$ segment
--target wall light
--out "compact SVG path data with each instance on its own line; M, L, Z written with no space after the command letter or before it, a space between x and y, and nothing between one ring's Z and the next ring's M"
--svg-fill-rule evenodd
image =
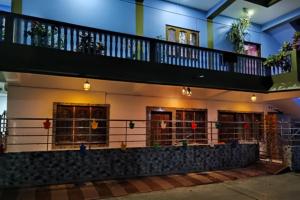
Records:
M188 87L183 87L182 91L182 95L187 96L192 96L192 92L190 88Z
M91 86L88 80L85 80L87 81L83 84L83 88L85 91L89 91L91 87Z
M253 94L251 97L251 101L254 102L256 102L257 98L256 95Z

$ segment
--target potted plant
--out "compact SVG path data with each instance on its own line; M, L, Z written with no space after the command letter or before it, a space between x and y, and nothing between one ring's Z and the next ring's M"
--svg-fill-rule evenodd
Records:
M296 31L293 36L293 48L297 50L300 50L300 32L298 31Z
M87 53L92 53L97 54L104 55L105 47L103 43L99 42L95 43L95 47L94 44L94 37L91 36L91 35L84 33L79 36L80 38L80 42L78 47L78 51L80 52Z
M233 43L235 52L240 53L240 54L244 53L244 44L245 38L248 33L247 34L247 30L250 25L250 18L247 16L242 16L244 17L240 17L236 22L232 23L230 30L227 36L229 40Z
M37 46L46 47L48 46L48 38L49 34L48 30L47 30L45 25L37 21L33 21L31 27L30 31L27 31L26 33L31 36L31 42L33 46ZM56 33L56 30L55 31Z

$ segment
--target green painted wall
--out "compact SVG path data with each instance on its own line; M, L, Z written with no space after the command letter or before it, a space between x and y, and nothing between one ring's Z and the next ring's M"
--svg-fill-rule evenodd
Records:
M298 65L300 64L299 59L300 61L300 52L295 50L294 50L291 52L292 56L292 68L290 73L283 74L277 75L272 77L274 83L270 90L270 91L274 91L293 90L300 89L300 83L298 80Z
M208 44L208 48L214 48L214 38L213 25L213 21L209 19L207 22L207 34Z

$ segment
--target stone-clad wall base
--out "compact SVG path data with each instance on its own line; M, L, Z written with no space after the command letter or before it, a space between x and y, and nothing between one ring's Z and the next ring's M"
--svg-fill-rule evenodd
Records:
M78 151L37 152L11 153L0 155L0 187L8 187L31 186L85 181L111 179L158 175L205 171L244 167L257 161L259 157L258 145L254 144L243 144L231 145L228 144L224 145L217 145L213 147L207 146L172 147L150 148L134 148L123 151L119 149L89 150L84 156Z

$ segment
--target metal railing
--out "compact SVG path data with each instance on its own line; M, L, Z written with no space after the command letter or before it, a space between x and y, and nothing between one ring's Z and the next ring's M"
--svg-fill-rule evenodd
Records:
M85 145L88 149L107 148L123 148L138 147L161 146L203 145L238 142L243 143L257 143L264 140L263 134L265 129L264 124L260 123L238 122L186 121L175 120L177 121L163 120L158 121L150 120L115 120L93 119L58 119L36 118L9 118L4 120L6 124L5 139L7 142L5 146L7 152L38 151L45 151L67 149L78 149L81 145Z
M9 44L17 44L37 47L41 47L77 53L91 54L91 55L133 60L160 64L164 64L226 72L230 72L260 76L271 76L269 68L263 66L263 58L244 55L218 50L176 43L150 38L127 34L92 28L50 20L4 12L0 11L0 41Z

